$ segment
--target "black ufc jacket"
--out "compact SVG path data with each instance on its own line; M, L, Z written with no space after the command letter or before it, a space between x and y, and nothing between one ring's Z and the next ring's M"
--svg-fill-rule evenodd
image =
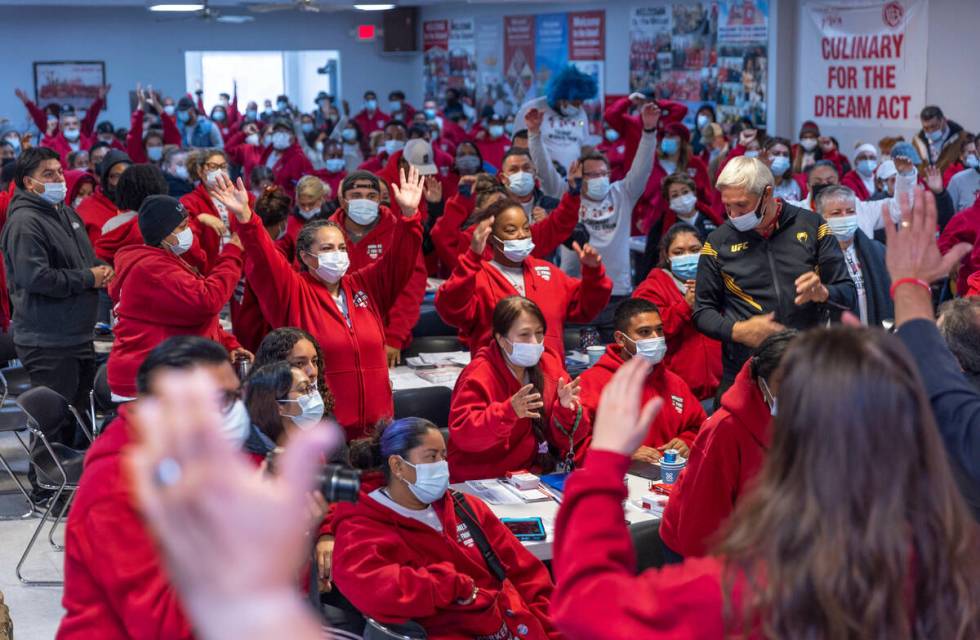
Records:
M701 252L696 281L696 298L693 317L697 329L709 337L722 341L724 374L732 379L751 352L750 348L731 341L734 323L760 314L775 313L774 320L789 328L807 329L828 318L826 307L850 309L856 305L856 288L849 275L838 242L823 218L817 214L782 202L780 217L771 237L766 239L755 231L740 232L727 222L711 232ZM816 271L829 292L828 303L795 305L796 279L809 271Z

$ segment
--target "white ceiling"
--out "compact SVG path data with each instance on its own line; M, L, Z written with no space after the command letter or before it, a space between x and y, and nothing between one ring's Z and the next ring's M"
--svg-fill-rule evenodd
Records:
M153 4L153 0L0 0L0 5L42 7L73 6L104 7L138 7ZM398 5L409 6L457 5L478 4L526 4L528 0L386 0ZM219 8L246 8L248 4L287 4L291 0L209 0L209 6ZM319 5L350 8L354 3L365 3L379 2L383 0L315 0ZM537 4L573 4L587 0L532 0ZM188 2L200 0L169 0L175 3ZM155 0L161 2L167 2L168 0Z

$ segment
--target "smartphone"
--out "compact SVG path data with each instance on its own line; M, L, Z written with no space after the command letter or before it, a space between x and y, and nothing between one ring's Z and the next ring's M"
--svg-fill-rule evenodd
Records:
M541 517L531 517L529 518L502 518L501 520L519 541L542 541L546 540L547 536Z

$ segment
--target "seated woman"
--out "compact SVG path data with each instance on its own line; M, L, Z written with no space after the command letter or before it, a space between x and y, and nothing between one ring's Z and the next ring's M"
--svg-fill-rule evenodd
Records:
M324 415L324 402L316 387L316 383L301 369L284 360L260 366L252 370L245 384L244 402L252 423L250 434L244 445L245 451L258 463L264 461L270 453L284 446L291 435L297 431L311 428L319 424Z
M633 293L633 297L647 300L655 304L659 310L667 346L667 353L664 360L666 366L684 380L699 400L705 400L713 397L720 383L722 372L720 343L700 333L695 327L692 319L697 269L702 244L701 237L696 228L682 221L669 228L661 243L659 267L652 270Z
M285 360L292 366L300 369L308 376L323 398L325 415L332 416L335 402L334 397L325 383L322 366L323 354L317 341L305 330L295 327L281 327L270 332L262 340L255 354L254 368Z
M461 339L474 354L491 340L493 330L491 322L497 302L506 297L517 295L526 297L538 306L547 320L546 346L557 354L564 354L563 330L566 321L588 323L606 307L612 291L612 281L606 276L599 254L589 245L573 244L583 268L581 279L569 277L553 264L532 256L536 244L528 216L518 202L505 198L495 202L484 211L485 219L476 227L468 251L462 255L451 277L438 289L435 299L436 310L446 323L457 328ZM489 245L493 255L484 255Z
M118 403L136 398L136 373L148 353L165 339L177 335L195 335L219 342L227 349L233 362L242 357L253 358L233 336L219 326L219 313L231 297L241 277L242 265L242 245L234 235L221 251L211 271L206 277L181 257L193 245L194 235L190 228L186 210L176 199L163 195L154 195L145 199L139 210L138 223L145 244L123 247L116 256L116 276L109 288L116 314L115 339L107 366L107 377L113 400Z
M394 243L376 262L361 270L348 274L349 259L342 230L334 222L314 221L304 227L297 240L297 253L303 268L297 272L278 250L258 216L253 216L249 203L249 195L240 179L235 186L224 175L219 178L215 196L235 218L234 225L247 249L246 279L257 295L262 313L272 326L297 326L308 330L331 357L323 362L328 385L335 396L345 398L335 409L337 420L347 433L348 439L359 437L380 420L392 416L393 404L384 341L384 317L411 275L421 246L421 226L417 210L422 194L422 179L413 167L392 192L402 214L393 233Z
M493 337L476 354L459 377L453 393L449 421L450 434L449 455L453 481L502 477L507 471L528 470L536 473L553 471L556 459L560 461L562 470L570 470L587 442L589 428L579 403L578 381L565 384L571 377L565 371L561 358L545 347L546 320L540 308L530 299L510 295L497 303L492 316Z
M401 624L424 630L430 640L517 637L538 640L558 637L550 621L548 610L553 583L544 565L525 549L484 503L475 497L447 492L449 481L445 442L437 426L420 418L405 418L392 423L370 439L355 442L350 456L355 467L383 470L386 484L352 504L342 504L337 507L337 540L333 571L335 584L363 614L382 623ZM485 538L490 558L475 541Z

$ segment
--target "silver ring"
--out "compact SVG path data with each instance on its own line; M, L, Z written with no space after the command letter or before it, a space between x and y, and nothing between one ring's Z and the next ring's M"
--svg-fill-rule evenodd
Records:
M182 469L179 463L174 459L170 457L166 457L159 461L154 470L154 481L158 486L165 487L171 487L177 484L180 480L182 476Z

